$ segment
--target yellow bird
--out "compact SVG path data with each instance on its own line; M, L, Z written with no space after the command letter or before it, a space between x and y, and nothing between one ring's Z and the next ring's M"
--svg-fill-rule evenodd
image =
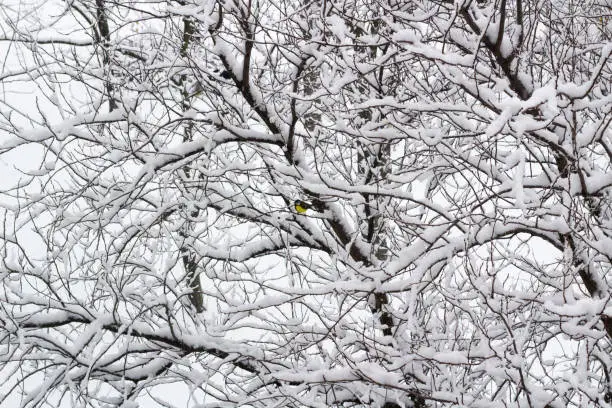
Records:
M294 203L294 207L297 212L301 214L303 214L307 212L311 207L311 205L305 202L300 200L296 200Z
M300 200L296 200L294 203L294 207L296 211L300 214L304 214L310 209L317 212L325 212L325 206L324 202L316 198L314 198L311 203Z

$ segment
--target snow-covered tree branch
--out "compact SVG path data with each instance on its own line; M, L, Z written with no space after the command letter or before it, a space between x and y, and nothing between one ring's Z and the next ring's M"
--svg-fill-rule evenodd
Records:
M0 160L6 175L1 178L0 407L419 407L612 407L612 23L605 0L567 1L545 0L339 0L9 1L0 10L0 49L5 61L0 70Z

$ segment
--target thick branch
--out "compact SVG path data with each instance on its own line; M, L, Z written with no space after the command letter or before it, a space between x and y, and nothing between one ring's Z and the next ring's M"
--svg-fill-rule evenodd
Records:
M105 7L104 0L96 0L96 16L99 44L102 48L104 67L108 69L110 65L110 55L109 51L110 41L110 31ZM106 89L109 100L109 111L115 110L118 106L113 97L113 86L110 78L106 78ZM110 71L106 74L110 76Z

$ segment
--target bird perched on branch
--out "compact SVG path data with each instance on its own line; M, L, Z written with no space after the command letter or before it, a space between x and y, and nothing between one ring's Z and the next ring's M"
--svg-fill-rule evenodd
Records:
M324 202L318 199L313 199L312 202L307 202L300 200L296 200L294 203L294 207L297 212L301 214L304 214L310 209L317 212L324 212Z

